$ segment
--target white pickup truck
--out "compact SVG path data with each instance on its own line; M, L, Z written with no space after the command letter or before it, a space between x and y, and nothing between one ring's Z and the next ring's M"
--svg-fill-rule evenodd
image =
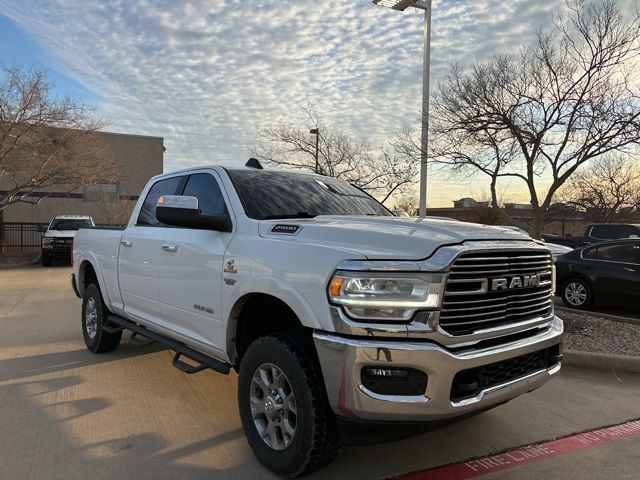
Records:
M327 465L339 453L338 428L355 424L441 421L481 412L538 388L560 371L563 325L553 308L554 268L548 248L518 231L451 221L394 217L386 208L364 192L344 182L312 174L214 166L161 175L149 180L125 230L83 229L74 237L72 286L82 300L82 327L87 348L97 353L117 348L124 328L174 349L174 366L190 374L207 368L224 373L237 370L239 411L247 440L260 462L281 476L296 477Z

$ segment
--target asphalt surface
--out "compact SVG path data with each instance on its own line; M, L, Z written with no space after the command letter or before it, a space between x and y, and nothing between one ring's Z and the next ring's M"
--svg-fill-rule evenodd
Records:
M188 376L171 367L171 353L154 346L140 348L129 345L126 336L118 351L101 355L90 354L84 347L80 327L80 303L69 287L69 267L0 269L0 479L191 479L274 478L255 460L244 438L236 407L236 377L206 372ZM307 478L357 479L380 479L486 455L640 417L640 377L613 372L564 368L561 376L536 391L489 412L421 435L378 445L344 448L335 464ZM483 477L500 479L575 478L640 478L640 435Z

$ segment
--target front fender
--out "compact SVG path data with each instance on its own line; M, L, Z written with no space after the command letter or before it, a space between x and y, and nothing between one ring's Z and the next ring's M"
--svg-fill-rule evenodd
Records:
M229 318L234 312L239 301L244 297L251 294L263 294L272 296L282 301L290 307L304 326L315 329L322 328L319 320L309 304L300 292L291 285L282 280L272 276L256 276L243 280L228 298L225 307L225 318Z

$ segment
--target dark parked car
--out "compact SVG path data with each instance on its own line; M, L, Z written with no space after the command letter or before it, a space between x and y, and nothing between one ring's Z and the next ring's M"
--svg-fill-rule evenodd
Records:
M636 238L640 237L640 225L632 224L592 224L587 227L582 239L582 244L587 245L604 241L605 240L613 240L631 238Z
M609 241L587 246L558 257L555 263L556 269L556 295L561 296L567 307L584 309L590 307L597 300L618 300L626 303L633 302L640 304L640 239L627 239L625 240Z

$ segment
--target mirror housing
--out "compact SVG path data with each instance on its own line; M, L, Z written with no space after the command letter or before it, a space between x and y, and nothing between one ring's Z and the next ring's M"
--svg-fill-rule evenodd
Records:
M46 225L37 225L36 230L39 233L44 233L48 230L48 226Z
M229 214L219 215L204 214L200 211L197 198L188 196L168 195L164 195L158 199L156 207L156 217L161 223L172 226L179 227L196 229L211 230L223 232L231 232L232 228L231 220Z

